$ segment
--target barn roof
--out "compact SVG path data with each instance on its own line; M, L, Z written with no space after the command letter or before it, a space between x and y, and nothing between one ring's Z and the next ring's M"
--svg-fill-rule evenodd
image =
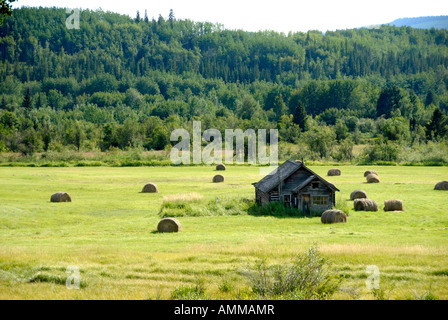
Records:
M298 185L292 190L295 192L299 191L300 190L306 186L316 178L316 176L314 175L309 176L305 181L304 181Z
M305 166L302 162L288 160L281 165L271 173L263 178L258 182L253 184L256 188L266 193L270 192L271 190L279 185L280 181L284 181L286 179L291 175L301 168L307 170L311 175L304 180L299 182L299 184L292 190L296 192L300 190L317 178L319 180L330 188L336 191L340 191L334 185L325 180Z

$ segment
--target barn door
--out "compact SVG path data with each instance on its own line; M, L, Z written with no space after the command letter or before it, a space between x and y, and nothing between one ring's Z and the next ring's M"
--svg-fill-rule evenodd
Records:
M303 195L302 198L302 210L305 215L310 215L310 196L309 194L307 195Z

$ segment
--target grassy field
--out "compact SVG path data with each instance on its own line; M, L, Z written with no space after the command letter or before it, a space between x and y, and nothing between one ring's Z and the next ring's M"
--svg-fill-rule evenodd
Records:
M25 167L0 167L0 299L168 299L176 287L193 285L200 281L205 288L207 297L214 299L242 299L251 297L246 278L238 272L261 257L272 263L285 263L314 244L318 245L321 253L332 262L333 269L345 277L333 299L374 299L379 297L366 288L367 266L374 265L379 268L382 298L397 299L448 298L448 192L432 190L438 181L448 180L448 167L342 167L342 176L327 178L341 190L336 196L337 202L345 202L353 189L363 189L381 206L378 212L355 212L352 208L346 224L323 225L318 218L252 216L243 210L238 213L215 215L178 217L183 231L175 234L161 234L156 232L163 197L194 192L202 196L199 202L205 206L219 198L219 203L229 207L255 197L251 183L263 178L258 167L229 167L224 173L226 182L218 184L211 183L215 167L144 167L128 168L94 167L39 168ZM81 290L69 290L65 283L67 266L76 266L80 269ZM388 199L403 199L405 212L383 212L383 202ZM68 192L74 200L70 203L50 203L50 196L57 191ZM363 174L366 169L377 170L382 181L378 184L366 184ZM139 193L146 182L155 182L161 191L157 194ZM317 166L310 168L325 178L329 167Z

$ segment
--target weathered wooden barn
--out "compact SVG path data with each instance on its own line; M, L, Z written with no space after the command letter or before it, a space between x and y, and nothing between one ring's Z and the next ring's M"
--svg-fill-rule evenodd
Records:
M283 202L285 206L289 206L300 210L308 216L311 212L320 213L335 206L335 192L339 190L332 184L325 180L305 166L304 162L288 160L258 182L254 183L256 200L260 204L266 204L274 201Z

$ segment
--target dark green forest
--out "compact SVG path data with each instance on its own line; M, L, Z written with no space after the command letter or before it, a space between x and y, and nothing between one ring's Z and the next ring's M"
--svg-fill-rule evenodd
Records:
M364 163L382 162L440 164L448 164L448 31L444 29L417 29L384 25L373 29L364 28L329 32L311 31L304 33L251 32L224 29L221 24L177 19L172 11L156 19L149 19L146 13L140 13L135 18L110 12L81 10L79 30L66 28L66 9L48 8L20 8L5 18L0 28L0 150L3 162L11 161L13 152L30 158L35 155L52 160L58 154L95 152L132 151L136 154L151 150L166 150L178 142L170 142L170 132L178 127L192 131L192 121L202 121L202 129L215 128L224 133L224 129L279 129L280 157L303 158L319 161L342 161Z

